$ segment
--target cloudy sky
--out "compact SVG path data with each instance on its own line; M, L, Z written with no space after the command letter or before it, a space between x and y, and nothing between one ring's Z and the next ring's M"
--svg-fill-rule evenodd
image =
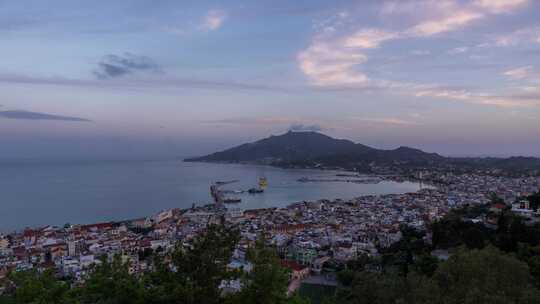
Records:
M204 153L291 129L314 130L381 148L408 145L447 155L540 155L540 2L533 0L449 0L269 1L75 1L0 1L0 158L73 157L162 157Z

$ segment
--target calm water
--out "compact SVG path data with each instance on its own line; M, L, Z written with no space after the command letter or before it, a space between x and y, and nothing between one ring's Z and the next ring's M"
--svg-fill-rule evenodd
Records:
M258 177L266 176L270 184L264 193L255 195L246 194L232 195L243 199L242 203L236 206L247 209L277 206L285 206L290 203L305 200L349 198L370 194L404 193L418 190L419 185L414 183L383 182L375 185L335 182L303 183L296 181L303 176L332 178L336 172L313 170L297 170L283 169L261 166L196 163L185 163L181 161L135 161L129 162L22 163L12 164L6 163L0 164L0 231L5 231L50 224L61 225L67 222L74 223L89 223L101 221L126 219L150 215L162 210L176 207L185 208L211 202L209 186L213 181L237 179L241 181L227 186L223 189L246 189L256 186Z

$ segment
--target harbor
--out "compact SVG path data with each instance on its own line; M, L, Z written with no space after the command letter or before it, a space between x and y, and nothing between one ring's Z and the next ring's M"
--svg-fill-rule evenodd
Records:
M245 210L252 209L282 207L295 202L318 199L323 196L330 199L341 198L352 198L364 195L403 193L417 191L419 187L418 183L406 182L401 183L386 179L378 184L362 184L338 182L302 183L297 181L300 177L319 178L334 178L336 174L346 174L352 172L299 169L288 169L250 165L231 164L189 163L178 161L138 161L136 162L97 162L91 165L87 163L71 163L64 165L55 165L55 170L50 170L48 165L32 166L23 165L3 166L0 175L0 180L3 186L3 202L0 208L5 217L0 224L0 231L10 231L28 226L37 226L50 224L63 225L67 222L90 223L100 221L120 220L126 217L137 217L172 208L191 208L193 204L200 206L216 202L208 189L218 181L240 180L239 182L226 185L218 185L219 190L224 192L222 197L240 197L242 202L229 206ZM258 177L267 177L268 184L263 193L249 194L249 188L258 188ZM26 191L27 182L37 185L34 191ZM133 183L141 186L133 188ZM20 177L26 177L25 183ZM31 213L38 209L40 213ZM244 192L232 193L239 190Z
M261 177L258 182L258 186L250 188L246 190L241 189L235 190L225 189L221 189L222 186L238 183L240 180L218 181L210 186L210 194L214 201L214 203L219 205L224 204L232 204L241 203L242 199L238 197L226 196L231 194L235 195L244 194L246 193L254 195L255 194L260 194L264 193L264 189L267 187L268 183L267 178Z
M363 178L348 179L350 178L344 179L346 178L315 178L303 177L299 179L296 181L304 183L313 182L344 182L348 183L369 184L377 184L381 182L383 180L379 177ZM361 176L341 175L336 175L336 177L359 177Z

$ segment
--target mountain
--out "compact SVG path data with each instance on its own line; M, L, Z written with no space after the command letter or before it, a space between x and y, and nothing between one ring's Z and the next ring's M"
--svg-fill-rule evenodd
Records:
M390 167L402 169L413 168L442 168L466 172L470 170L487 170L498 169L510 173L540 175L540 159L532 157L495 158L491 157L477 158L472 157L462 158L444 157L435 153L428 153L421 150L408 147L401 147L391 150L378 149L343 139L336 139L317 132L288 132L284 134L270 137L204 156L185 159L185 161L212 162L247 163L267 164L284 167L301 167L305 168L322 167L337 167L370 172L376 171L395 172L386 170Z
M273 136L251 143L244 144L224 151L211 154L206 156L190 159L188 161L213 161L236 162L255 162L270 159L286 161L310 159L337 154L346 154L367 152L373 150L366 146L356 144L351 141L335 139L325 135L315 132L288 132L282 135Z
M347 140L333 138L317 132L289 132L284 134L270 137L251 143L244 144L230 149L205 156L186 159L185 161L224 162L251 163L263 163L286 166L296 166L300 165L309 166L316 164L345 167L350 166L366 165L372 162L383 164L392 163L417 164L428 164L444 160L446 158L434 153L427 153L420 150L407 147L402 147L392 150L380 150Z

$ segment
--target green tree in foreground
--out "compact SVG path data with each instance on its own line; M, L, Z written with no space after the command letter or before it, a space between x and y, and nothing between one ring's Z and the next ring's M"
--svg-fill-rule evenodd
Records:
M10 299L6 298L0 299L1 303L56 303L62 304L65 303L78 303L73 299L71 298L70 287L67 282L57 280L54 276L53 271L49 270L40 273L33 270L32 271L16 272L10 274L9 279L16 288L13 297Z
M145 284L148 288L148 295L145 303L169 303L218 304L224 302L219 286L222 280L234 278L236 273L228 269L227 265L231 259L233 251L239 239L239 231L220 225L210 225L205 232L197 236L188 247L183 247L180 243L169 257L172 267L161 259L156 260L156 269L145 278Z
M309 304L306 300L296 296L287 299L288 271L282 266L274 248L266 247L263 240L258 241L254 249L249 254L249 258L253 265L253 270L242 278L244 288L238 294L224 295L219 287L222 281L241 278L242 274L227 267L239 238L238 231L219 225L211 225L188 245L178 244L173 252L164 256L154 255L155 261L153 270L141 276L136 276L129 273L129 263L124 263L119 255L110 262L104 257L81 286L70 288L70 283L56 279L51 271L40 273L36 271L11 273L10 280L14 288L10 294L0 298L0 304L122 304L220 304L224 303L297 304Z
M139 279L129 273L129 263L123 263L120 256L115 256L111 264L103 257L101 264L96 267L81 289L79 297L81 303L104 304L140 304L144 303L144 289Z
M197 236L190 245L185 247L178 245L172 253L163 257L156 256L156 263L153 271L140 277L129 274L129 263L123 263L120 256L116 256L110 264L105 258L93 270L82 286L71 288L67 282L56 279L52 272L40 273L36 271L22 272L13 272L10 277L10 281L14 288L8 295L0 298L1 303L72 304L132 304L147 303L172 304L183 303L218 304L224 302L219 285L223 279L227 279L234 275L227 267L239 237L238 232L222 225L210 225L205 232Z
M538 191L538 192L531 195L527 197L527 198L530 203L530 205L531 209L536 210L539 208L540 208L540 191Z
M485 249L468 251L462 250L445 262L441 264L434 277L437 288L435 293L443 303L540 303L540 295L537 290L531 286L529 270L526 264L509 255L505 254L493 247L489 246Z
M469 250L461 249L447 261L441 263L431 278L418 273L411 273L405 277L398 275L394 272L386 273L372 273L364 271L355 274L351 288L341 290L338 294L335 303L371 303L375 304L406 303L445 303L449 304L474 303L540 303L540 292L531 285L529 269L526 263L522 262L510 255L504 253L493 247L489 246L481 250Z
M233 298L233 303L272 304L287 303L287 290L289 274L287 270L281 266L280 260L276 252L273 248L265 246L264 238L261 236L257 241L254 247L248 253L248 260L252 263L253 267L252 271L244 277L242 290L237 296L237 298Z

